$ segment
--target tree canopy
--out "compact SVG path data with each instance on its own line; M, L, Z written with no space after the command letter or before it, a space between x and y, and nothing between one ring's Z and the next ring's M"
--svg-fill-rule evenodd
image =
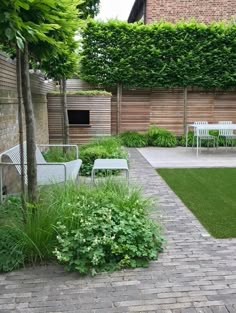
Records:
M116 21L102 22L90 21L83 33L83 49L80 70L80 76L88 82L98 84L111 86L120 83L127 86L144 87L179 87L194 86L206 88L220 88L224 89L236 86L236 23L214 23L207 25L193 21L174 24L166 22L146 25L138 23L132 24Z
M86 0L84 1L78 5L78 8L81 13L80 18L85 19L88 17L94 18L99 12L99 10L100 0Z

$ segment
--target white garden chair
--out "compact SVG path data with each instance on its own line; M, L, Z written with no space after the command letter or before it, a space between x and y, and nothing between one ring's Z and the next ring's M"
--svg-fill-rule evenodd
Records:
M208 149L209 147L209 141L211 141L213 142L213 146L216 147L216 137L212 135L209 134L209 130L207 129L199 129L198 131L196 127L194 127L194 131L192 147L193 147L195 142L195 138L197 138L198 136L199 142L199 146L201 149L201 141L203 140L207 140L208 144ZM209 123L206 121L197 121L192 124L196 125L206 125Z
M62 183L68 180L76 180L79 175L79 171L83 160L78 159L78 145L36 145L36 151L37 173L37 182L39 186L44 185L48 185L54 183ZM39 148L40 147L51 147L55 146L66 147L74 147L76 151L76 158L75 160L63 163L51 162L46 162ZM14 166L16 169L19 175L21 175L20 156L20 147L21 146L17 145L12 148L4 152L0 156L0 202L3 197L2 193L3 185L3 179L2 170L4 166ZM25 174L26 172L26 145L24 142L24 152L25 170ZM25 177L25 184L28 185L27 174Z
M223 137L225 140L225 145L226 149L228 146L228 142L231 142L231 147L233 147L234 138L235 140L236 138L236 133L235 135L232 129L220 129L219 131L218 140L219 143L219 137ZM224 124L229 125L227 124L232 124L232 121L220 121L217 123L222 124Z

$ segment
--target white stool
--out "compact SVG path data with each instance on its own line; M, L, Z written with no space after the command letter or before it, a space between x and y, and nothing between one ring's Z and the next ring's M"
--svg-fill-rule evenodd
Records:
M126 178L129 183L129 171L128 164L126 159L96 159L94 162L94 163L91 174L92 181L94 182L95 176L95 171L98 170L122 170L126 171Z

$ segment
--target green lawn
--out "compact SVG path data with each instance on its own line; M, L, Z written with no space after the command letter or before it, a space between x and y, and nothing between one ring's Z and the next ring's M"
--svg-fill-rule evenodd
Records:
M236 168L214 168L206 169L200 168L202 169L158 169L157 171L163 178L171 188L194 214L209 232L216 238L229 238L236 237Z

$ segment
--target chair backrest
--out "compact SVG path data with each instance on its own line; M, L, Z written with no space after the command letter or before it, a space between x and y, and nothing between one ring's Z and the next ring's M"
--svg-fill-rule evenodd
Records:
M0 161L2 161L2 159L5 155L6 156L13 162L11 163L20 163L20 145L17 145L7 150L0 155ZM46 162L39 148L36 145L36 163L46 163ZM27 163L27 157L26 144L25 141L23 145L24 153L24 163ZM21 169L20 165L16 165L17 172L21 175ZM26 172L26 165L25 167L25 174Z
M233 130L229 129L220 129L219 132L219 136L229 136L233 135ZM232 121L220 121L217 123L222 124L232 124Z
M206 129L201 129L198 131L198 135L201 136L207 136L209 135L209 131ZM195 120L194 125L206 125L209 123L206 121L196 121ZM194 136L197 136L197 129L198 128L194 127Z

